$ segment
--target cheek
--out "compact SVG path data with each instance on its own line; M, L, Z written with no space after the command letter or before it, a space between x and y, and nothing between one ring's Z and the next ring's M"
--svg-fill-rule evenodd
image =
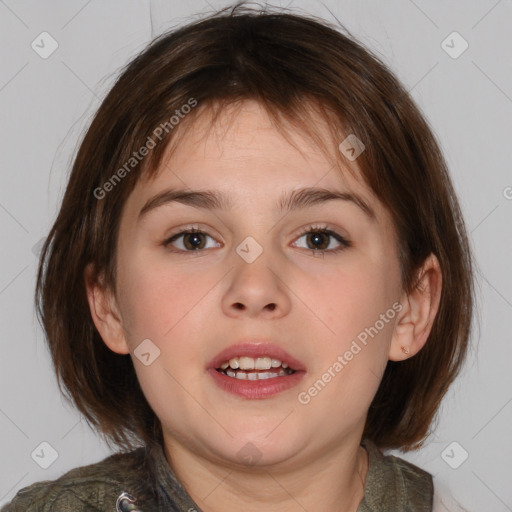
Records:
M219 300L215 293L215 285L222 276L211 273L187 272L164 261L154 261L150 264L138 264L134 257L132 262L128 262L120 279L123 288L122 314L129 345L132 353L143 339L150 339L160 350L161 363L174 375L180 375L184 371L201 371L204 362L202 358L204 343L209 341L205 327L208 323L208 315L215 306L214 301Z
M204 294L207 283L202 279L184 275L179 269L171 267L159 258L152 257L141 252L141 255L133 254L125 261L119 276L122 299L123 319L138 336L153 337L158 339L164 337L168 331L191 311L200 298Z
M142 266L133 264L123 277L125 290L124 298L123 319L128 319L129 329L127 333L130 348L132 355L143 339L149 339L158 349L158 356L151 365L145 366L133 355L133 362L140 385L150 405L160 418L166 418L166 423L173 424L176 407L176 403L170 406L169 396L186 398L182 386L186 382L186 391L194 396L200 396L200 390L196 386L203 371L204 364L201 347L205 339L205 327L204 308L208 306L208 292L215 283L210 280L179 273L168 266L146 265Z
M311 411L317 410L320 417L330 417L323 427L334 433L344 423L362 421L378 388L387 363L389 347L396 314L393 305L399 296L395 296L394 275L389 273L389 268L376 262L371 266L367 260L354 262L328 277L324 276L316 281L316 286L310 286L312 308L323 322L316 322L319 334L316 352L317 357L307 381L302 388L301 403L310 402ZM303 332L312 332L310 321L309 330Z
M318 333L322 332L325 339L332 342L338 348L342 347L345 343L358 335L362 330L375 324L384 313L392 307L393 303L399 298L395 281L397 280L396 270L393 266L386 263L384 258L365 258L356 256L344 258L337 267L329 266L313 274L308 271L296 283L301 299L308 310L307 318L311 319L312 315L317 317Z

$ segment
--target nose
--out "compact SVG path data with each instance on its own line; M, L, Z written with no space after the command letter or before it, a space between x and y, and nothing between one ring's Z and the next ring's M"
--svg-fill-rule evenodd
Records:
M264 251L255 261L249 262L237 255L234 259L234 267L228 275L231 281L222 301L222 306L226 315L233 317L239 317L243 316L254 318L261 316L268 318L276 318L281 317L289 313L291 307L290 290L286 283L290 273L283 270L283 266L279 266L276 261L272 264L271 258L267 257Z

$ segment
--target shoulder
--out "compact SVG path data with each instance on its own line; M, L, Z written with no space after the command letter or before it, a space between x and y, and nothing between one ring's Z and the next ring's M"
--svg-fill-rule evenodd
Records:
M361 512L372 512L380 510L391 510L403 512L413 511L444 512L475 512L466 509L456 501L443 481L436 481L435 485L431 474L423 469L404 459L390 454L384 454L372 441L365 439L362 443L368 452L370 464L367 477L364 501L361 508Z
M431 512L433 496L433 479L431 474L417 466L403 459L393 455L385 454L369 439L365 439L362 443L369 455L369 463L368 472L366 477L364 498L357 512L374 512L382 510L392 510L396 512Z
M388 454L384 454L370 439L365 439L362 443L369 455L369 460L370 464L368 476L373 480L380 481L385 480L388 482L399 482L404 489L414 490L415 489L422 489L432 496L433 492L433 479L430 473L410 462L394 455Z
M144 449L140 448L131 452L114 454L96 463L75 468L67 472L55 480L47 480L34 483L19 490L11 502L3 506L0 512L71 512L112 510L112 499L115 507L115 500L118 495L123 492L134 478L133 474L140 463Z

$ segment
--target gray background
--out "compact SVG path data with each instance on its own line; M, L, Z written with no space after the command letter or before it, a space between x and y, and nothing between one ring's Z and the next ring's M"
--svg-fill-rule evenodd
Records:
M32 300L35 280L37 244L45 237L57 212L76 144L121 66L143 49L147 42L161 31L228 4L212 0L168 1L0 1L0 141L0 235L2 242L0 269L0 378L0 505L10 500L18 489L36 481L56 478L71 468L98 461L110 452L59 394L40 326L36 323ZM512 47L512 1L506 0L431 2L417 0L369 1L295 1L281 4L335 21L333 14L364 43L378 53L412 92L440 140L461 202L478 266L479 311L471 355L463 374L452 387L440 410L438 424L423 449L415 453L394 452L433 473L435 486L446 486L468 510L512 511L511 459L512 381L510 366L512 343L508 321L512 314L512 231L508 222L512 214L511 131L512 119L512 68L509 55ZM44 60L30 46L46 30L60 45L53 54ZM50 463L52 450L41 442L48 442L59 455L46 470L39 466ZM470 47L454 59L464 43L453 32L457 31ZM466 451L470 456L461 464Z

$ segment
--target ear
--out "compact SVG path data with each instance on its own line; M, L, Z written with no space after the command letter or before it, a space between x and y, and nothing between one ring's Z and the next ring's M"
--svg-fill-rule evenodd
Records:
M429 254L418 273L417 285L410 294L404 293L400 302L403 307L397 318L389 352L389 359L393 361L401 361L413 356L421 350L428 338L439 307L442 285L442 274L438 259L434 254Z
M87 297L93 321L105 344L113 351L120 354L129 354L129 348L124 335L121 318L115 297L111 290L107 289L103 283L103 275L96 277L94 272L94 268L92 264L88 264L85 269L84 274L85 284L87 292Z

